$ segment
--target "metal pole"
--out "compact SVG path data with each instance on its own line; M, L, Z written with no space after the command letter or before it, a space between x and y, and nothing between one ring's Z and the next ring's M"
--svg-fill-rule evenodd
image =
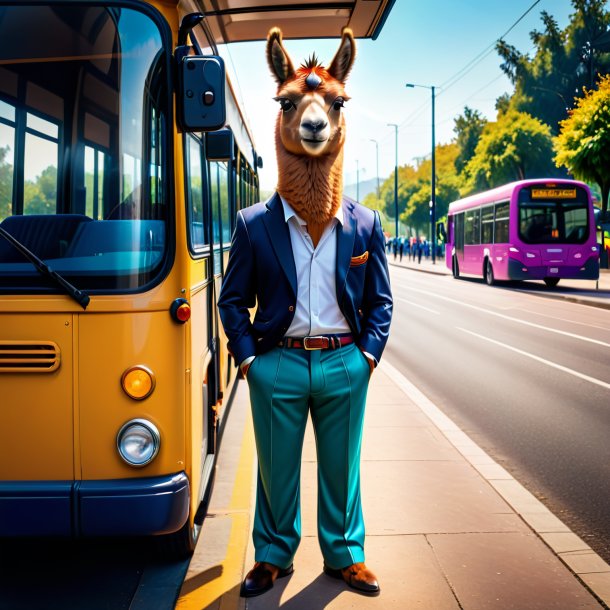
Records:
M377 189L377 198L379 201L380 197L380 189L379 168L379 150L378 141L373 139L369 140L373 142L374 142L376 147L376 167Z
M388 126L394 127L395 131L395 165L394 188L395 228L395 237L398 238L398 175L398 124L388 124Z
M431 86L432 98L432 157L431 155L432 164L431 173L432 171L431 182L432 197L431 214L431 219L432 263L435 264L436 258L436 212L435 208L436 204L436 191L435 168L435 87Z
M435 86L421 85L407 82L406 87L411 88L417 87L431 89L432 113L432 139L431 168L431 189L430 212L431 248L432 248L432 263L435 264L436 258L436 187L435 164Z

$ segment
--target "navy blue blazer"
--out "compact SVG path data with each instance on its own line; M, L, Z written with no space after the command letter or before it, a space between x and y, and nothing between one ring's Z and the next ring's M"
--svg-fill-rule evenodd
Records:
M297 279L289 231L280 197L277 193L267 201L242 210L238 214L229 259L218 303L221 319L229 342L228 346L238 364L248 357L266 352L278 344L291 324L296 308ZM379 361L388 338L392 312L392 298L382 230L378 213L345 198L342 203L345 223L336 226L337 244L336 287L338 304L349 325L359 347L373 355ZM252 322L249 312L256 304L257 308Z

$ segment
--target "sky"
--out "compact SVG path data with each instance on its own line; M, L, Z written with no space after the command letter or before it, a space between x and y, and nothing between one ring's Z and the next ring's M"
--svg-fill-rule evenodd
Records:
M495 41L501 37L522 52L531 54L534 48L529 35L533 29L543 30L540 14L544 10L553 15L562 29L568 24L572 8L569 0L397 0L377 41L358 39L356 61L347 81L346 91L351 98L344 108L347 125L344 166L344 183L354 184L358 173L361 181L377 178L377 148L372 139L378 142L379 174L382 180L393 172L396 159L395 129L387 123L398 124L398 165L415 164L417 159L430 156L432 145L431 89L407 88L406 83L436 87L435 121L436 143L449 143L454 137L454 120L467 105L478 110L489 120L496 120L495 101L502 94L514 89L500 69L501 60L494 48ZM274 100L277 88L266 63L264 42L230 44L223 51L229 73L246 114L258 153L264 159L264 168L259 170L261 190L273 191L277 178L273 128L279 108ZM314 51L326 66L330 63L338 47L337 40L285 40L284 44L296 67ZM533 9L514 25L534 5Z

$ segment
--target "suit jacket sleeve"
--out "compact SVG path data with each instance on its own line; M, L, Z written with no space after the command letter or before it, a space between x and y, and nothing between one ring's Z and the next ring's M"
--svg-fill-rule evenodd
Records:
M225 332L228 338L228 347L238 364L256 353L256 343L252 333L249 310L255 306L256 296L254 285L254 255L246 224L241 212L237 216L236 228L234 233L227 267L218 303L219 311Z
M379 361L388 339L393 305L385 248L385 242L378 213L375 211L375 218L369 250L369 255L365 278L363 305L364 316L362 333L360 339L360 347L374 356Z

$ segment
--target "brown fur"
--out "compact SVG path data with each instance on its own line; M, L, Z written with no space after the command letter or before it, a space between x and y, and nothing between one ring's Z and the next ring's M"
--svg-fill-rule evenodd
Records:
M307 223L307 228L316 246L325 227L334 216L341 205L343 190L343 147L345 140L345 122L342 110L334 110L333 105L337 98L349 99L344 90L344 82L351 68L355 53L352 31L344 30L339 50L327 70L312 60L294 72L291 61L282 45L281 32L275 27L268 36L267 57L270 68L278 83L278 99L288 99L297 106L288 112L280 111L276 122L275 137L278 166L278 180L277 191ZM302 125L301 119L310 106L316 106L319 117L324 110L330 129L329 137L320 151L313 152L304 145L299 131ZM313 71L323 79L321 85L312 91L304 80Z

